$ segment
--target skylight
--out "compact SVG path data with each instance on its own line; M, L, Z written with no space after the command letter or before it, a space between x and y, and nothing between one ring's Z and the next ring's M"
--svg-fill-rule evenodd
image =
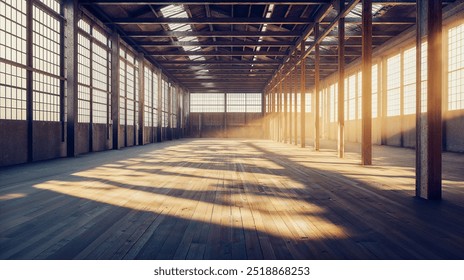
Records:
M361 18L362 16L362 4L357 4L350 12L347 16L347 17L352 18ZM372 15L374 16L378 15L376 14L385 6L382 4L372 4Z
M169 18L188 18L188 16L184 9L182 5L170 5L161 9L161 12L164 17ZM193 31L190 24L167 24L171 31ZM199 42L197 37L187 36L183 37L177 37L177 40L183 42ZM202 48L198 46L184 46L183 49L188 52L191 51L198 51ZM189 55L190 60L199 60L201 61L206 59L203 56L193 55Z
M274 4L270 4L266 13L266 15L265 17L269 19L270 18L271 18L274 8ZM267 29L267 24L263 24L263 26L261 30L261 32L265 32ZM256 51L260 51L261 50L261 46L257 46L256 49ZM262 42L263 41L263 37L259 37L258 42ZM256 55L253 57L253 61L256 61L257 58ZM252 69L250 69L250 72L252 72ZM253 64L252 66L254 66Z

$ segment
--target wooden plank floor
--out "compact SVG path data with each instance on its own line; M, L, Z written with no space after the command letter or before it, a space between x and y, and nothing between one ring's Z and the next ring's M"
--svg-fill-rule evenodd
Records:
M0 259L464 259L464 155L444 153L444 200L437 202L414 198L414 151L389 147L374 147L374 167L360 167L358 153L348 153L346 159L337 159L330 142L323 143L323 150L315 153L311 148L301 149L291 145L261 140L192 139L176 141L86 155L73 159L62 159L0 169Z

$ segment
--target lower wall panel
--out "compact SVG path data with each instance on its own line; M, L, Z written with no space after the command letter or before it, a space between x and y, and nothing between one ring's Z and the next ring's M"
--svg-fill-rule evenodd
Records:
M37 122L39 121L33 123L33 160L36 161L44 160L62 157L66 157L66 142L62 141L62 124L58 122Z
M92 143L93 151L102 151L110 149L112 147L111 134L112 136L111 130L109 130L106 124L94 124L93 127L93 139Z
M0 166L3 166L19 164L27 162L27 121L7 120L0 120L0 130L1 134L0 139Z
M446 134L445 143L446 150L454 152L464 152L464 110L457 110L455 111L448 111L445 115L445 124L444 129Z
M82 154L89 153L90 151L90 124L86 123L80 123L78 124L77 125L77 152L78 154Z

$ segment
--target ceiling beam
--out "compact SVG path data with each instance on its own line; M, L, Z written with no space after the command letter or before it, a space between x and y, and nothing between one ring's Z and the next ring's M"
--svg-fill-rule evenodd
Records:
M396 25L403 24L415 24L416 22L416 18L412 17L400 17L396 18L392 17L376 17L378 18L373 18L372 23L375 25L383 25L398 24ZM345 17L345 23L348 24L361 24L363 19L359 18L349 17ZM328 25L326 24L331 24L332 20L333 19L326 19L322 21L321 20L321 24Z
M214 65L278 65L282 62L280 60L266 61L219 61L213 60L215 61L157 61L162 65Z
M276 25L285 24L292 24L296 25L309 24L313 24L315 23L306 18L261 18L125 18L115 19L105 24L123 24L128 25L132 24L139 25L168 24L217 24L226 25L241 24L245 25L250 24L272 24ZM388 17L380 17L372 19L373 24L415 24L416 19L411 17L402 17L398 18ZM354 24L362 24L361 18L353 17L347 17L345 20L347 24L353 23ZM324 19L320 24L330 24L333 19Z
M148 37L242 37L240 38L247 37L297 37L301 36L300 31L267 31L263 32L257 31L147 31L143 31L139 32L128 32L124 37L130 37L134 38L141 37L143 38Z
M287 54L286 52L268 51L237 51L229 52L217 51L219 52L213 51L184 51L172 52L174 51L162 52L159 51L155 52L151 52L146 55L151 56L205 56L203 57L210 56L286 56Z
M213 83L217 83L217 82L221 83L225 82L228 83L232 82L237 83L239 79L241 84L254 83L263 83L267 81L267 78L243 77L239 77L228 79L227 79L219 77L217 78L183 78L179 79L182 83L186 84L193 83L207 83L211 82Z
M141 47L165 47L190 46L213 47L248 47L246 46L253 47L257 46L268 47L286 47L294 45L289 41L282 42L275 41L271 42L261 41L262 42L254 41L256 42L248 41L230 41L232 42L224 41L210 42L182 41L166 42L141 42L136 44Z
M150 5L203 5L207 4L218 5L229 5L233 4L252 5L266 5L270 4L293 5L301 4L302 5L317 5L324 4L328 1L324 0L317 0L307 1L303 0L281 1L283 2L270 1L256 0L258 1L242 0L222 0L216 1L212 0L206 1L179 0L175 1L163 1L151 0L139 1L117 0L82 0L80 4L89 5Z
M139 1L117 0L81 0L79 4L88 5L157 5L228 5L234 4L249 5L266 5L270 4L289 5L319 5L326 4L330 1L324 0L313 0L309 1L301 0L283 1L279 2L275 1L269 1L259 0L255 1L245 0L220 0L216 1L212 0L202 1L185 0L169 1L163 1L151 0ZM378 4L405 5L415 5L417 0L372 0L373 3ZM443 0L444 3L448 3L452 2L452 0Z
M187 72L207 70L214 71L244 71L248 70L263 71L272 71L276 68L272 66L263 65L265 66L260 65L256 65L252 67L251 65L224 65L213 65L205 66L197 65L193 66L179 65L180 66L172 65L166 65L165 69L171 72L179 72L183 71Z
M373 38L377 37L378 38L389 38L394 37L398 35L398 32L393 31L375 30L373 32ZM345 35L346 39L351 38L349 37L356 38L361 38L362 36L361 32L356 32L348 31L348 29ZM338 37L338 32L336 31L329 31L325 37Z
M216 24L221 25L244 24L272 24L276 25L283 24L296 24L300 25L309 23L309 19L301 18L264 18L260 17L240 18L236 17L232 18L231 17L217 18L212 17L210 18L134 18L116 18L109 22L106 22L106 24L135 24L139 25L150 24L148 25L157 24Z

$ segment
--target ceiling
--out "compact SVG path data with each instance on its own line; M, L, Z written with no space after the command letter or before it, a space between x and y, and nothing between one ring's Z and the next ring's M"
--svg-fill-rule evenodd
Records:
M337 12L334 8L335 1L326 0L312 1L213 1L161 1L81 0L80 3L107 25L120 33L123 39L160 67L163 72L192 92L262 92L276 73L292 63L292 58L300 56L299 46L303 40L306 45L306 81L309 88L314 82L313 47L316 39L313 33L315 21L320 22L320 35L317 39L320 44L320 78L322 79L337 71L338 49ZM374 48L380 45L414 25L416 13L415 1L407 0L373 0L373 44ZM361 0L346 1L346 19L345 62L349 63L361 56ZM453 1L442 1L448 3Z

